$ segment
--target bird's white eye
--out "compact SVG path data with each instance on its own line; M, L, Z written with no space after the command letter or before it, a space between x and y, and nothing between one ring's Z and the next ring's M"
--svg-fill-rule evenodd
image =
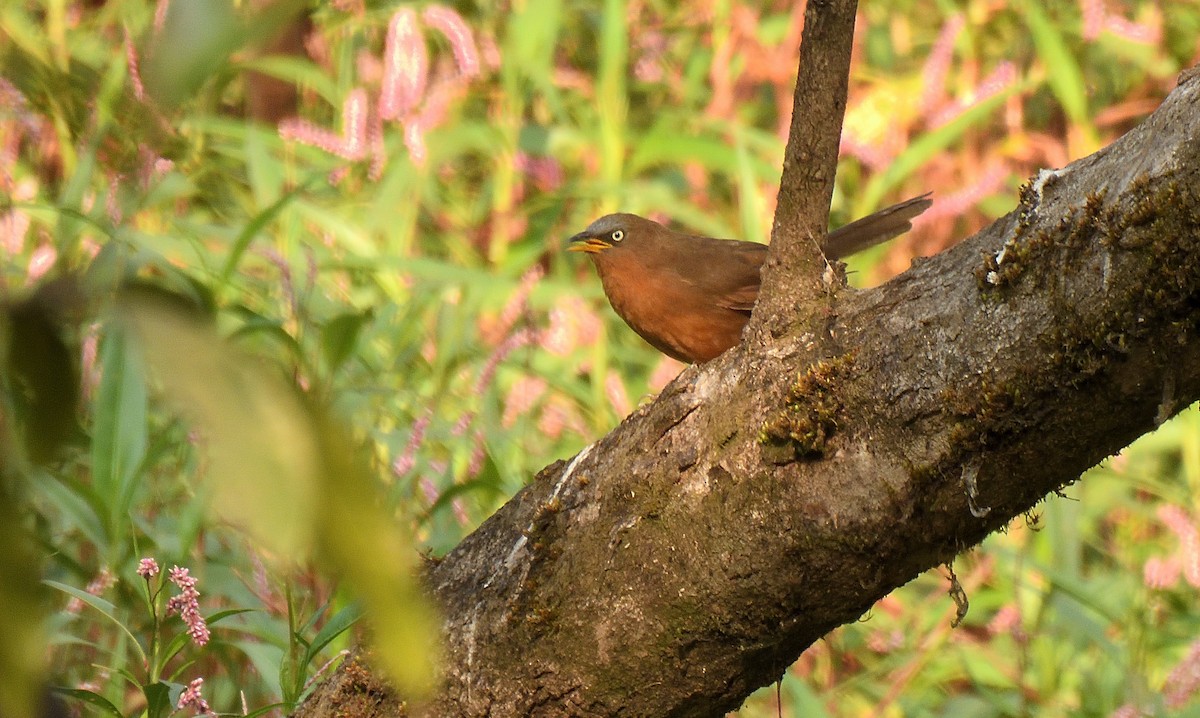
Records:
M623 240L624 234L623 230L618 229L613 231L610 235L613 242L619 242Z

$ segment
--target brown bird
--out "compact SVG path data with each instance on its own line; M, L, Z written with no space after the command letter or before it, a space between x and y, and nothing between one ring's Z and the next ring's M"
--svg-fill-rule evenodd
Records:
M767 245L745 241L712 238L681 233L634 214L609 214L593 222L587 229L571 238L568 250L589 253L597 269L606 295L617 314L640 336L663 353L683 362L698 363L709 361L738 343L759 293L760 270L768 252ZM822 250L829 259L838 260L911 230L911 220L932 205L928 193L887 208L831 232L822 242Z

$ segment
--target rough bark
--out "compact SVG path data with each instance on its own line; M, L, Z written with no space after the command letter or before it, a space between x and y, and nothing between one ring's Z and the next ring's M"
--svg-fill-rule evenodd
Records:
M847 99L849 71L852 52L857 0L809 0L806 5L797 79L771 237L772 251L762 270L762 291L745 338L752 345L766 344L792 328L809 327L825 308L822 300L830 289L818 241L827 229L839 152L841 132ZM791 291L786 294L776 291L776 285L789 280Z
M789 338L765 349L737 348L708 364L687 369L652 402L567 462L553 463L430 572L430 590L445 615L445 681L431 705L403 708L355 661L319 692L300 715L573 716L719 716L777 677L810 644L839 624L855 620L885 594L976 543L1200 396L1200 81L1184 82L1147 121L1108 148L1054 173L1044 173L1022 190L1020 207L982 232L874 290L838 292L821 331ZM358 712L355 699L377 705Z

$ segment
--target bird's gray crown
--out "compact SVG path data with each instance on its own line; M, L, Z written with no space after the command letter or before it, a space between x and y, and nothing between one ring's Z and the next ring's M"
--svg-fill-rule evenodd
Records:
M610 233L615 230L620 229L627 231L634 225L648 221L636 215L627 213L616 213L603 216L592 222L581 234L589 236L601 237Z

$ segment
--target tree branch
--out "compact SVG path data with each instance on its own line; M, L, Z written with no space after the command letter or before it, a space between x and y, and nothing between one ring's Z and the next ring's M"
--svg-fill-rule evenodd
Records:
M748 333L751 343L763 343L796 325L805 326L826 309L821 300L829 291L823 280L825 265L817 241L826 234L839 152L841 131L846 104L857 0L811 0L807 3L789 133L772 230L770 255L762 270L762 286Z
M429 573L429 589L445 615L444 687L429 706L403 708L359 662L350 662L307 704L302 716L419 714L445 716L719 716L777 677L806 647L836 626L856 619L885 594L979 541L1200 396L1200 80L1182 84L1147 121L1111 146L1054 173L1044 173L1022 191L1020 207L975 236L871 291L837 293L821 331L787 338L766 350L740 347L703 366L687 368L657 399L569 461L550 465Z

